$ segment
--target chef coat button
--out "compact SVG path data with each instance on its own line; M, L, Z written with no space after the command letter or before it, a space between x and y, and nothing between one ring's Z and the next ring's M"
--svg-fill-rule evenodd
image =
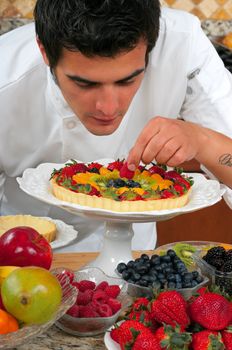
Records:
M72 120L70 122L69 120L66 124L66 125L68 129L72 129L75 128L76 124L76 122Z

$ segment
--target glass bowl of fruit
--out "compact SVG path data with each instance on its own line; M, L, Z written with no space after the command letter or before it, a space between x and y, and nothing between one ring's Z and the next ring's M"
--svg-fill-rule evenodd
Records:
M170 246L166 249L163 249L159 251L155 251L153 255L149 256L147 254L143 254L137 259L126 262L122 262L117 265L116 272L121 278L127 282L127 290L129 295L133 297L145 297L152 298L153 294L160 289L164 290L169 289L176 289L183 295L185 299L189 299L197 289L209 282L209 279L201 273L201 270L194 265L191 266L179 257L175 250Z
M222 290L223 290L230 295L232 295L232 245L220 243L215 243L214 246L210 245L207 250L198 250L193 254L193 258L197 266L201 269L202 273L208 277L211 284L218 286Z
M59 318L63 316L66 312L74 303L77 297L78 292L76 288L70 284L70 280L67 275L62 274L60 269L55 269L51 270L51 274L55 276L61 285L62 293L61 301L57 310L53 315L47 322L40 324L26 324L22 322L18 322L19 329L5 334L0 334L0 349L11 349L19 346L26 343L33 338L43 333L55 323ZM0 309L4 308L3 303ZM2 332L2 326L1 329Z
M119 316L125 311L132 302L131 297L127 294L126 283L120 278L108 276L100 269L96 267L89 267L73 272L73 277L71 281L72 285L78 289L78 295L75 303L67 312L67 313L56 322L56 326L62 330L70 334L80 336L92 336L103 333L118 320Z

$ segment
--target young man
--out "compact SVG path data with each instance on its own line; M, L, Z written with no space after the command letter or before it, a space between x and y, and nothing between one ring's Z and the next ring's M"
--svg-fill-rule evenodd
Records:
M35 9L35 25L28 25L0 37L1 62L0 89L1 120L0 143L0 183L2 203L1 215L25 213L61 219L76 226L79 232L77 244L64 249L85 251L98 250L103 228L99 222L79 218L64 211L39 202L19 190L14 177L20 176L25 169L46 162L62 163L73 157L84 162L105 158L127 158L131 169L141 160L147 162L154 159L174 165L198 156L202 164L210 168L206 153L200 158L201 150L209 146L209 139L199 124L232 137L232 79L213 47L202 31L198 19L183 12L165 9L160 13L159 0L101 0L96 2L89 0L38 0ZM151 249L155 247L156 238L152 224L136 224L133 249ZM220 178L221 170L215 174ZM222 151L228 154L227 147Z

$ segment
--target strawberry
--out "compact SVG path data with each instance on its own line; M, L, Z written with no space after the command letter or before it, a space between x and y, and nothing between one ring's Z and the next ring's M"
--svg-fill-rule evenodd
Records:
M96 286L95 282L88 280L83 280L79 281L79 291L84 292L84 291L89 289L94 290Z
M213 349L217 350L221 350L225 349L224 345L222 341L220 333L218 332L208 330L204 330L199 332L192 335L192 339L191 348L194 350L209 350Z
M108 282L107 281L103 281L101 282L97 285L95 290L98 290L99 289L104 291L107 286L109 286Z
M119 285L111 285L107 286L104 290L104 291L107 295L107 296L111 298L115 298L119 295L120 291L121 290Z
M183 297L179 292L173 290L171 291L166 291L162 292L158 295L157 299L151 302L151 312L152 316L157 322L169 324L175 326L176 323L183 327L187 327L190 322L187 312L187 304Z
M174 184L173 187L178 194L181 195L184 193L184 187L183 187L179 184Z
M134 311L145 310L146 310L149 303L149 300L147 298L143 297L139 298L137 298L134 302L132 306L132 308Z
M165 173L165 170L162 168L156 165L153 165L153 166L149 168L149 172L152 174L158 174L163 177L164 177Z
M151 314L148 310L144 310L136 311L133 310L127 314L126 317L127 319L136 320L143 324L147 327L152 329L153 330L157 329L157 323L154 319Z
M124 165L120 168L120 177L123 178L123 177L128 179L132 179L134 175L135 172L128 169L127 164L127 162L126 162L122 164Z
M190 333L188 333L184 332L184 327L178 325L174 327L170 326L172 325L167 325L163 324L165 325L160 327L155 331L155 336L158 341L160 346L164 349L166 350L167 349L186 350L188 349L192 339Z
M113 314L114 314L120 310L122 306L121 302L118 300L113 298L109 298L107 302L107 303L110 307L112 310Z
M228 327L222 331L221 332L222 337L224 345L225 345L225 349L228 350L232 350L232 326L230 326Z
M137 336L132 347L132 350L161 350L161 348L156 338L152 332L148 331L144 332L144 331L137 335Z
M191 185L190 184L183 176L174 170L170 170L165 173L164 178L170 180L174 180L179 183L185 185L186 188L189 189Z
M192 320L198 323L202 326L210 330L218 331L223 329L227 327L230 323L232 316L232 312L230 302L223 296L219 294L212 292L207 292L198 296L189 306L189 313L191 320Z
M167 190L163 190L161 193L161 198L163 199L170 198L174 197L174 195L171 191Z
M112 171L115 170L115 169L120 171L120 170L123 165L124 161L117 160L108 164L107 169Z
M66 177L71 177L77 173L84 173L88 170L87 166L83 163L73 163L75 164L68 165L64 167L61 171L61 175L65 176Z
M126 349L126 347L129 343L133 341L134 337L133 333L135 332L133 331L138 331L138 333L143 332L148 330L146 326L139 322L134 320L127 320L120 324L119 328L118 337L120 346L122 350Z
M93 162L89 164L88 167L88 171L92 171L92 172L96 170L96 173L102 166L102 164L95 162Z
M118 343L119 343L119 328L118 326L113 328L110 330L110 335L113 340Z

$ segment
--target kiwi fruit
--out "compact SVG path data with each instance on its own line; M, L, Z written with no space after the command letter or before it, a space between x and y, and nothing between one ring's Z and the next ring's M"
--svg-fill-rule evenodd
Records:
M193 253L198 249L192 245L187 243L183 243L179 242L180 243L175 244L172 249L176 252L177 256L185 263L185 265L189 267L190 266L194 263L192 257Z

